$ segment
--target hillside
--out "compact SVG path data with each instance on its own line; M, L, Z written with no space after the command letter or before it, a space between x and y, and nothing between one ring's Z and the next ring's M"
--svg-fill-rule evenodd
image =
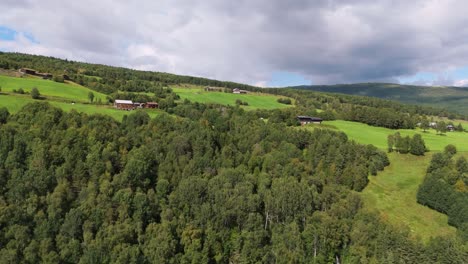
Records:
M419 133L424 140L426 145L430 151L424 156L415 156L408 154L388 153L390 164L383 172L379 172L376 176L369 176L369 183L361 194L367 208L377 209L383 218L396 226L407 226L414 238L420 238L427 242L431 237L455 234L456 228L448 225L447 216L418 203L416 197L418 189L424 178L428 166L434 153L442 152L446 145L453 144L461 154L468 156L468 132L450 132L443 135L437 135L435 130L431 129L425 132L419 129L405 129L395 130L379 127L375 127L360 123L340 120L326 121L321 125L311 125L304 127L309 130L314 130L318 128L329 129L345 132L350 139L362 144L371 144L383 150L387 150L387 136L398 131L403 136L412 136Z
M26 92L30 92L33 87L37 87L42 95L52 98L58 98L67 99L71 101L82 102L89 102L88 93L93 92L95 100L106 101L106 95L92 90L83 86L71 82L61 83L50 80L45 80L37 78L31 77L18 78L14 77L4 76L0 75L0 87L2 87L2 91L5 92L13 93L14 90L22 89Z
M288 87L288 88L301 89L325 92L375 97L385 99L398 101L404 103L425 105L439 107L443 108L463 114L468 115L468 87L454 87L432 86L422 86L406 85L383 83L359 83L357 84L320 85Z
M436 255L451 258L446 263L463 263L466 243L454 228L448 225L446 216L417 203L415 195L432 152L421 158L385 153L386 136L399 130L404 136L419 133L416 124L426 117L447 120L449 112L435 108L414 106L376 98L290 89L262 89L245 85L193 77L141 71L20 54L4 54L0 97L0 247L0 262L109 263L327 263L432 263ZM456 144L460 152L468 150L465 131L438 136L431 130L423 135L431 151L441 151L447 143ZM159 108L140 111L116 110L111 103L115 98L144 102L158 102ZM28 67L60 76L66 73L70 80L63 83L39 79L33 76L14 77L20 67ZM309 115L324 118L323 126L298 127L297 115ZM37 87L43 96L40 100L32 99L28 92ZM247 94L232 94L233 86L248 90ZM293 105L279 104L278 98L289 98ZM100 102L88 100L91 91ZM205 91L209 84L216 91ZM21 87L25 94L15 93Z

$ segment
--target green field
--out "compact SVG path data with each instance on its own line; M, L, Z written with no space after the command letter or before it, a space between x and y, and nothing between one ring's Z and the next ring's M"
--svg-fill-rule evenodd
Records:
M192 88L170 87L183 99L187 99L194 102L207 103L214 103L234 106L237 99L248 103L248 106L243 106L246 110L259 109L273 109L291 107L291 105L287 105L283 104L277 102L277 99L282 97L269 94L257 93L242 94L238 94L219 92L207 92L202 89L204 88Z
M366 207L378 209L382 217L394 225L399 226L408 226L411 232L415 238L420 237L423 241L427 241L432 236L439 236L455 234L456 229L447 224L448 218L445 214L440 213L425 206L418 204L416 200L416 196L417 190L424 177L432 155L430 153L425 156L420 157L395 153L390 153L389 156L391 164L376 176L370 176L370 181L368 185L361 194Z
M89 89L80 85L72 83L60 83L49 80L45 80L37 78L20 78L5 76L0 76L0 84L3 92L12 92L13 90L17 90L21 88L26 92L30 92L33 87L37 88L43 96L48 97L52 97L59 98L81 102L88 102L88 94L90 91L94 93L95 99L96 100L100 98L104 103L106 100L106 95Z
M448 132L444 135L439 135L432 129L425 133L420 129L413 130L407 129L395 130L379 127L375 127L360 123L340 120L323 122L322 125L310 125L305 128L312 129L319 127L344 131L350 139L362 144L372 144L381 149L387 149L387 136L398 131L405 136L420 133L425 141L426 145L431 151L422 157L406 154L388 153L391 164L376 176L369 176L370 182L361 194L366 207L376 209L381 213L382 217L394 225L399 226L408 226L415 239L419 237L426 242L431 236L448 235L455 234L456 229L447 224L448 216L417 203L416 197L417 191L425 175L433 153L442 151L447 144L454 144L461 154L468 157L468 133L460 132Z
M382 149L387 149L387 136L396 133L397 131L404 136L408 135L411 136L417 133L421 134L429 150L434 151L442 151L446 145L453 144L457 147L458 151L468 151L468 133L462 132L448 132L444 135L437 135L435 130L431 129L425 132L419 129L414 130L406 129L395 130L379 127L370 126L362 123L339 120L333 121L326 121L322 123L327 127L336 127L337 129L346 133L350 139L354 140L359 143L366 144L371 144ZM310 125L310 129L318 126Z
M62 109L65 111L70 111L73 109L79 112L90 114L96 114L96 113L108 115L119 121L122 120L124 115L129 115L134 111L129 111L117 110L110 106L104 106L88 104L74 103L76 104L54 101L38 100L34 100L28 96L10 95L0 94L0 107L6 107L10 113L15 113L19 111L23 106L29 103L36 102L48 102L52 105ZM159 110L145 109L151 118L157 116L160 112Z

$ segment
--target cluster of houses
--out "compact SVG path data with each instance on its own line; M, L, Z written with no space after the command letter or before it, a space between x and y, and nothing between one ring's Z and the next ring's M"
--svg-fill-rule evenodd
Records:
M451 124L450 124L446 126L447 131L451 132L455 131L455 126L454 126ZM434 128L434 130L437 126L437 123L435 122L430 122L429 125L430 128ZM420 127L421 127L421 123L417 123L417 126Z
M131 100L124 100L116 99L114 102L114 106L116 109L123 110L132 110L145 108L154 109L159 107L158 103L156 102L148 102L146 103L134 102Z

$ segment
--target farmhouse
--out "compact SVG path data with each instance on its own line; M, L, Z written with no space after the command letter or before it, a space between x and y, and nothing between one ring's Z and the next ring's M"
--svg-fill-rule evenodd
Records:
M159 106L157 102L148 102L145 104L145 108L149 108L152 109L159 108Z
M41 77L44 79L52 79L53 75L49 73L44 73L38 72L35 70L28 68L22 68L18 70L20 73L32 75L36 76Z
M455 129L456 128L452 125L450 124L446 126L447 131L453 132Z
M121 110L131 110L135 109L135 107L134 103L130 100L122 100L116 99L114 103L114 107Z
M242 90L238 88L234 88L233 91L234 94L246 94L249 93L245 90Z
M322 124L320 123L324 120L323 119L318 117L302 116L297 116L298 121L302 124L300 125L312 124L310 123L317 124Z

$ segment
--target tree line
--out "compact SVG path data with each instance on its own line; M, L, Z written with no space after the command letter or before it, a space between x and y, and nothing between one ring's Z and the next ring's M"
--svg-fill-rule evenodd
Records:
M458 232L465 241L468 241L468 162L464 156L455 157L456 149L455 145L448 145L445 149L443 153L437 153L433 155L431 162L427 170L427 174L424 179L418 190L417 197L419 203L429 206L433 209L448 215L450 224L458 228Z
M410 153L417 156L423 156L425 152L429 151L425 145L425 143L420 134L416 134L412 137L408 136L402 137L398 131L394 134L388 135L387 140L388 152L396 151L399 153L405 154Z

